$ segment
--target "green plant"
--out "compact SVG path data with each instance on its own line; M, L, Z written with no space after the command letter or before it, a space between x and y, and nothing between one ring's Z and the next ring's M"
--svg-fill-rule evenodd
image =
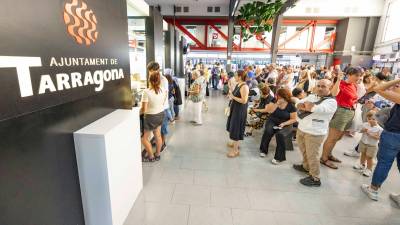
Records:
M272 21L279 13L283 5L282 0L275 0L273 3L272 0L268 0L265 2L257 1L245 4L239 9L240 15L236 18L237 22L241 27L241 31L244 43L254 36L258 39L265 39L264 32L271 32L272 28Z

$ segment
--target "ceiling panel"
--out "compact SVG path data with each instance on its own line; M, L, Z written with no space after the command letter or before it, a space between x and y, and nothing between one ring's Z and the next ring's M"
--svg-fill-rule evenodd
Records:
M171 5L175 4L176 5L186 5L190 6L210 4L219 5L229 5L229 0L144 0L150 5L159 5L157 4L167 5L171 4Z

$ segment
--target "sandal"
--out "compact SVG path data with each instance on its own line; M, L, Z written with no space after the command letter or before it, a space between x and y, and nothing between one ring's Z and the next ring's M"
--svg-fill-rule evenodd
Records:
M342 161L332 155L331 154L328 158L328 160L333 161L331 162L342 163Z
M252 133L251 132L247 132L243 135L246 137L252 136Z
M151 158L147 157L143 157L145 158L142 158L142 162L155 162L156 161L155 157Z
M156 154L154 155L155 161L159 161L161 158L161 156L159 155L157 156Z
M320 163L323 165L328 167L329 168L334 169L338 169L338 167L334 164L328 160L326 160L320 159Z
M227 155L228 158L234 158L240 155L240 153L241 152L232 150L228 152Z

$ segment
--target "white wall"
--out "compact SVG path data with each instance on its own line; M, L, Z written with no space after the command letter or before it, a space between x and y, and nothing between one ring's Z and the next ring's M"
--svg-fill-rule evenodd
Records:
M375 43L374 54L387 54L392 53L392 44L396 42L400 42L400 35L399 37L392 40L386 41L384 41L384 37L385 29L387 29L386 24L387 20L389 19L397 18L395 17L387 17L388 15L388 10L389 4L395 3L394 6L399 6L400 4L399 5L400 0L386 0L385 3L384 7L382 10L382 17L381 17L379 25L376 39ZM394 9L394 11L398 13L400 11L400 7L399 9ZM389 21L393 24L393 22L397 23L397 25L399 21ZM391 31L393 28L388 27ZM398 27L394 29L399 29L399 27Z
M377 16L381 16L383 8L384 0L300 0L295 7L288 10L284 15L290 17L290 16L303 17L314 17L318 16L323 17L360 17Z

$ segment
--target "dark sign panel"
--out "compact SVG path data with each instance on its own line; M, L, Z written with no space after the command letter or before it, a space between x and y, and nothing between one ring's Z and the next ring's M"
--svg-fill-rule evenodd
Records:
M0 17L0 121L7 119L80 99L122 86L129 87L129 69L127 23L126 15L121 15L121 10L127 6L125 0L102 1L90 0L6 0L1 3Z

